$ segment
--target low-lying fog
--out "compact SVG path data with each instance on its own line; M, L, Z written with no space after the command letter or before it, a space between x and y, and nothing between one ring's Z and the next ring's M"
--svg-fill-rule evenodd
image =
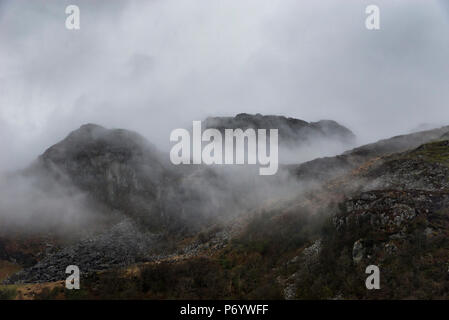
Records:
M369 32L365 27L365 7L372 2L356 0L305 0L157 1L128 0L108 1L79 0L67 1L47 0L25 1L3 0L0 6L0 172L10 172L27 167L38 155L84 123L97 123L110 128L124 128L139 132L166 153L170 149L169 135L174 128L189 128L193 120L202 120L209 116L232 116L240 112L282 115L310 121L333 119L356 133L358 145L412 131L426 123L438 124L449 118L449 62L449 17L445 0L376 0L381 10L381 30ZM2 174L0 184L0 217L37 224L56 219L79 219L79 212L89 213L84 194L71 190L54 190L44 195L33 182L18 180L12 185ZM280 160L285 163L297 163L318 157L339 154L347 147L338 144L316 143L299 150L280 150ZM77 4L81 11L81 29L73 32L65 28L65 6ZM267 193L261 183L259 191L253 194L256 202ZM246 176L231 183L231 190L245 182ZM291 190L289 183L272 184ZM206 190L213 195L216 189Z

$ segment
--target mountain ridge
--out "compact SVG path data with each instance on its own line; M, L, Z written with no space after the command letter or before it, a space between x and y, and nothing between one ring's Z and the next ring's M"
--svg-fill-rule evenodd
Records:
M271 115L252 114L241 113L233 117L209 117L204 120L204 124L205 128L214 128L224 132L224 129L235 129L239 128L243 130L250 128L255 129L278 129L280 142L282 144L294 145L295 144L301 144L313 139L324 138L341 142L350 145L355 145L356 137L352 131L333 120L322 120L315 122L308 122L303 120L290 117ZM298 141L300 139L303 141Z

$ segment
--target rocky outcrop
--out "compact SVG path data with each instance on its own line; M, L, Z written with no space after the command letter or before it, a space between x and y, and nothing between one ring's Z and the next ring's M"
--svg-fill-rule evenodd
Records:
M322 247L322 239L317 239L310 245L302 250L302 252L287 262L287 266L298 266L298 269L292 274L288 276L285 280L281 277L277 279L280 284L284 287L283 292L284 298L287 300L294 300L296 297L296 292L298 289L297 278L304 274L304 270L308 270L319 264L319 257Z
M391 190L380 190L363 193L345 202L343 212L333 218L333 222L337 230L341 233L353 233L364 236L355 241L352 248L353 262L358 263L365 259L375 261L387 255L396 253L419 235L423 237L447 237L449 222L448 210L449 206L449 192L433 192L421 190L409 190L405 191Z
M352 251L353 260L356 264L357 263L361 262L364 257L366 253L365 247L364 247L362 239L360 239L355 242L354 243Z
M449 140L444 140L425 144L411 151L390 156L380 161L362 176L367 181L366 190L373 189L395 189L400 190L415 189L432 191L449 190Z

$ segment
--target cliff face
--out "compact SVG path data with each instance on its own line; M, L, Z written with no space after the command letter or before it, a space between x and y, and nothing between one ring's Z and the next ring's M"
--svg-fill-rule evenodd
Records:
M97 125L87 124L72 132L64 139L46 150L31 167L24 171L24 175L38 181L37 188L50 189L60 184L61 188L79 190L90 202L103 208L102 212L110 212L109 216L122 215L130 218L143 227L155 232L162 232L180 227L183 223L181 215L182 208L179 197L173 198L173 194L180 194L179 183L185 173L169 163L169 157L159 151L144 138L137 133L121 129L107 129Z
M67 138L48 149L39 159L35 169L41 168L52 174L59 179L67 178L76 186L82 190L87 192L97 200L107 204L112 208L121 210L132 215L141 210L146 211L142 214L150 213L157 198L158 188L166 172L162 160L162 155L142 137L136 133L120 129L109 130L97 125L88 124L69 134Z

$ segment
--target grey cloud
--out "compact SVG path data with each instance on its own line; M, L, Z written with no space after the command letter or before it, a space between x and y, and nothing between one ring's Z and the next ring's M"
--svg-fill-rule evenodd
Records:
M190 126L192 120L199 120L212 115L232 115L240 112L282 114L307 120L334 119L354 130L362 143L409 131L423 123L440 123L449 118L448 99L449 10L445 1L396 0L376 0L381 9L381 31L369 32L364 27L364 9L371 1L350 0L296 1L292 0L190 1L153 0L149 1L11 1L0 1L0 146L6 156L0 157L0 167L5 168L24 166L49 146L83 123L96 122L109 127L122 127L138 131L162 148L167 148L171 129ZM64 29L65 7L69 4L78 4L81 10L81 30L75 32Z

